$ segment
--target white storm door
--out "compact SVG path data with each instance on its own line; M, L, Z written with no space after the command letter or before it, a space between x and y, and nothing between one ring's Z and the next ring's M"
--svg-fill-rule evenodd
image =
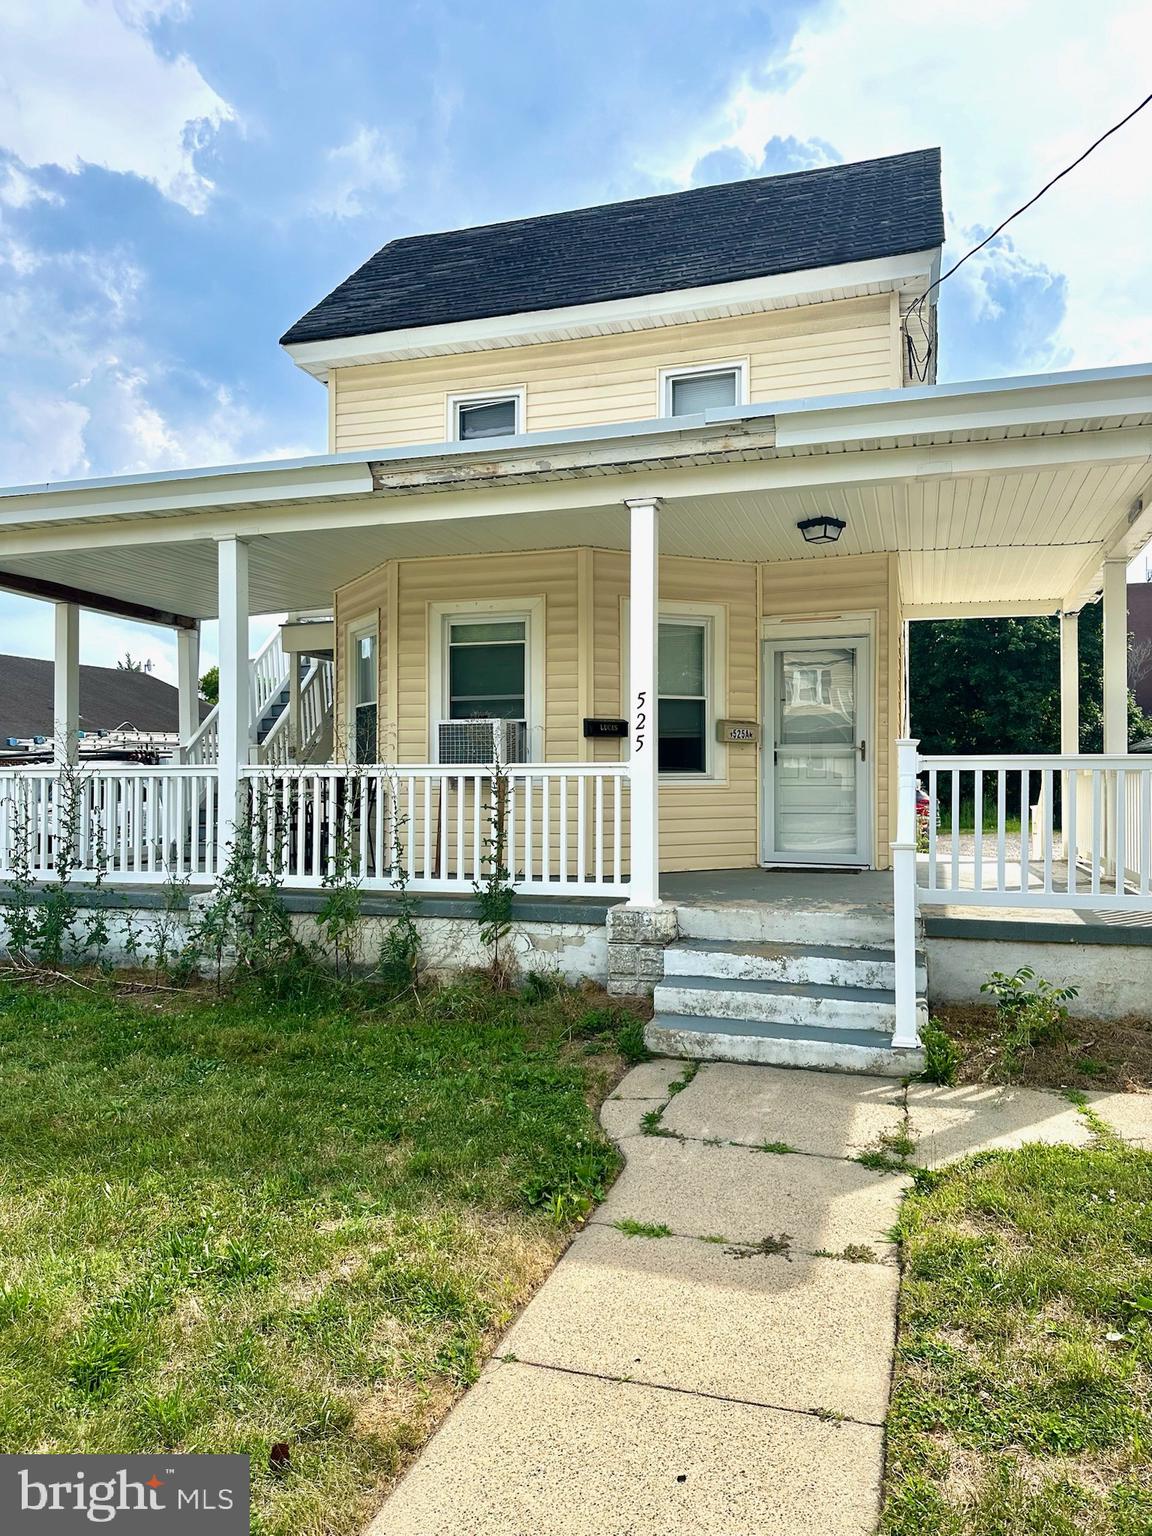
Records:
M871 865L871 792L872 752L870 712L871 687L868 639L863 637L827 640L770 641L764 646L765 728L764 861L768 863Z

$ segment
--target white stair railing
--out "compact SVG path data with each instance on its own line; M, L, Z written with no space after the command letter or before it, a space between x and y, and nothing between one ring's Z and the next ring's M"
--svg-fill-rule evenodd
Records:
M281 643L280 630L278 626L249 663L250 720L254 726L259 721L271 700L288 685L289 663ZM218 730L219 708L216 704L189 740L180 746L180 763L196 767L218 762Z
M301 685L299 735L294 754L291 738L291 708L289 704L268 733L258 751L259 764L275 766L310 763L331 724L333 700L333 663L326 660L313 660Z
M254 723L261 718L270 699L285 687L289 673L289 663L282 646L280 629L278 625L270 637L251 660L249 670L251 697L251 718Z

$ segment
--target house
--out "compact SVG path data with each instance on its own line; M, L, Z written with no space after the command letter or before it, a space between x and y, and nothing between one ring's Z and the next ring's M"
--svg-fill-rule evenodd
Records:
M253 814L286 885L303 902L349 839L362 888L384 900L399 880L449 924L499 849L523 901L526 952L629 990L656 989L655 1045L693 1053L906 1071L925 1001L917 937L920 905L1087 909L1150 906L1148 763L1126 756L1125 563L1151 536L1152 368L1142 366L938 385L935 297L944 232L938 151L926 151L390 242L288 330L284 350L326 390L330 452L313 458L13 489L0 495L0 582L57 602L59 729L75 728L73 633L80 604L176 627L184 692L193 687L199 621L220 619L220 705L172 772L121 826L120 878L154 878L152 825L182 878L210 884L234 827ZM922 760L906 737L907 624L936 616L1061 614L1064 752L1059 759ZM1078 756L1075 615L1103 594L1105 630L1105 756ZM257 658L247 656L249 614L299 613ZM1007 833L1007 785L1040 816L1018 849ZM916 777L928 779L930 848L917 852ZM959 835L964 805L976 806L974 850ZM268 745L269 711L286 721Z
M145 671L83 665L79 666L78 723L80 752L101 751L131 752L148 750L166 757L179 748L181 727L178 688ZM50 759L54 729L54 664L51 660L3 654L0 658L0 748L9 747L26 755L36 752L39 741ZM201 701L194 720L208 713L208 706Z

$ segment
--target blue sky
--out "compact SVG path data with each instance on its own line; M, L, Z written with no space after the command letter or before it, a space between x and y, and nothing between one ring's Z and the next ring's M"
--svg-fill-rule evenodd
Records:
M505 1L489 9L447 0L404 5L349 0L6 0L0 16L0 484L324 450L324 391L279 353L278 334L390 237L940 143L954 257L1141 96L1150 29L1142 7L1104 0L1089 8L1059 0L843 0L665 0ZM941 375L952 379L1152 358L1152 303L1147 284L1152 218L1142 187L1152 155L1151 111L946 287L942 307ZM171 637L87 615L83 659L109 662L129 647L172 675ZM0 596L0 649L49 654L48 610Z

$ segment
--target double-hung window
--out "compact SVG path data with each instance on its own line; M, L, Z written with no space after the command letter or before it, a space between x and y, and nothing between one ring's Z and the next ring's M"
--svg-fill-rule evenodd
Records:
M449 436L457 441L470 441L512 435L523 430L524 390L519 389L485 395L449 396Z
M370 764L378 761L378 697L377 632L374 626L353 630L348 637L351 656L350 678L352 691L352 748L354 761L359 764Z
M706 774L709 770L708 755L710 636L708 619L661 619L658 631L658 767L661 772L677 774Z
M710 409L730 407L743 403L746 398L746 364L732 363L682 370L664 370L662 374L662 415L679 416L697 414Z
M448 718L453 720L490 719L522 720L526 718L527 690L527 621L523 618L484 617L452 618L447 621L447 688Z

